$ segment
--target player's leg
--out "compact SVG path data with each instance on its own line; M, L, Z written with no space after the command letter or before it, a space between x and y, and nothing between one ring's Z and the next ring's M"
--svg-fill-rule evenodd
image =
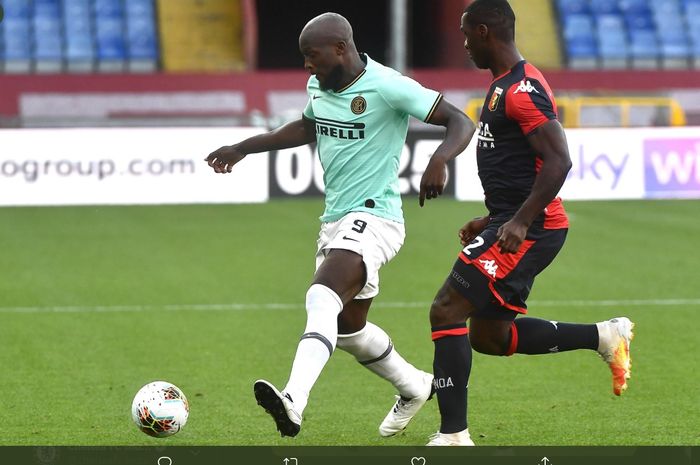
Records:
M338 340L338 347L350 353L364 366L374 373L390 382L397 389L399 397L379 427L379 431L382 436L391 436L403 430L431 395L432 375L417 369L403 358L397 351L390 338L384 330L371 322L367 322L367 316L372 300L379 293L379 270L399 252L405 237L404 225L364 213L350 215L348 223L353 227L341 236L358 240L341 246L346 247L356 246L362 257L366 272L366 283L354 300L347 302L338 319L340 332Z
M378 428L381 436L392 436L404 430L415 415L432 394L432 375L416 368L405 360L397 351L388 335L383 329L367 320L367 314L373 298L356 299L346 304L338 319L339 331L337 347L353 355L359 363L372 372L391 383L399 393L396 402Z
M267 381L258 380L253 387L257 401L274 419L278 429L283 436L295 436L299 432L303 413L312 387L335 349L338 335L337 316L342 311L344 304L351 300L361 289L365 281L365 270L361 256L350 250L330 250L317 270L313 282L306 295L307 323L297 349L288 382L282 393Z
M486 254L493 258L498 266L508 272L494 278L490 284L495 300L474 315L470 324L470 338L474 349L482 353L494 355L510 355L517 353L533 355L555 353L583 349L596 350L609 365L613 374L613 387L615 394L620 395L626 387L626 380L630 375L629 347L632 336L633 325L625 316L603 322L586 324L564 322L527 317L513 318L517 314L526 312L525 302L533 285L535 277L552 262L563 245L566 237L566 230L547 230L534 228L529 233L528 250L509 259L502 256L493 246ZM499 318L498 314L511 314L509 318Z
M467 410L468 385L472 362L472 354L466 321L475 310L471 302L455 289L455 285L460 286L464 281L456 277L454 269L450 276L439 290L431 306L430 318L434 348L434 360L433 364L434 380L441 419L440 430L430 439L429 446L474 445L468 433Z

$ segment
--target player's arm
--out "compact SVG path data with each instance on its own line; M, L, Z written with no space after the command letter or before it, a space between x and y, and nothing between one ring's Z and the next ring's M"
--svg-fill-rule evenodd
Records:
M475 125L467 115L443 98L441 99L431 116L427 119L428 123L446 127L445 137L432 156L421 179L419 198L419 205L423 207L425 199L435 198L442 194L446 180L446 164L465 150L475 131Z
M233 145L222 147L211 153L205 160L217 173L230 173L234 165L242 160L248 154L295 147L316 141L315 124L313 120L304 116L298 120L290 122L270 132L251 137Z
M527 136L532 149L542 158L542 165L536 177L530 194L515 215L499 229L498 234L502 253L516 253L527 233L529 227L537 216L542 212L557 195L563 184L572 165L569 154L568 146L563 128L557 120L550 120L540 126Z

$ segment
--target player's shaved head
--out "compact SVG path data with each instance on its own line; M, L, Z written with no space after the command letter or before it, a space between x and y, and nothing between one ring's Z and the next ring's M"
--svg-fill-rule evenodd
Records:
M343 42L349 45L353 43L353 32L350 23L341 15L336 13L328 12L320 15L310 20L304 27L300 35L299 40L300 44L327 45Z
M507 0L475 0L465 8L464 13L469 24L475 26L482 24L486 25L491 33L497 38L505 42L515 41L515 15L513 10Z

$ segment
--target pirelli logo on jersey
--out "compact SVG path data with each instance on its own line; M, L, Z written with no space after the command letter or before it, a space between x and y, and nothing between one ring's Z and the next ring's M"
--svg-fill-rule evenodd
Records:
M351 123L316 117L316 135L333 137L338 139L355 140L365 139L365 123Z

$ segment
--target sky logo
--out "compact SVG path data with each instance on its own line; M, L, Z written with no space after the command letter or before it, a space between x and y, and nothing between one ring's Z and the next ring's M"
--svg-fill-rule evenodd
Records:
M649 139L644 142L645 188L648 197L666 198L691 197L700 197L700 138L688 138L686 139Z

